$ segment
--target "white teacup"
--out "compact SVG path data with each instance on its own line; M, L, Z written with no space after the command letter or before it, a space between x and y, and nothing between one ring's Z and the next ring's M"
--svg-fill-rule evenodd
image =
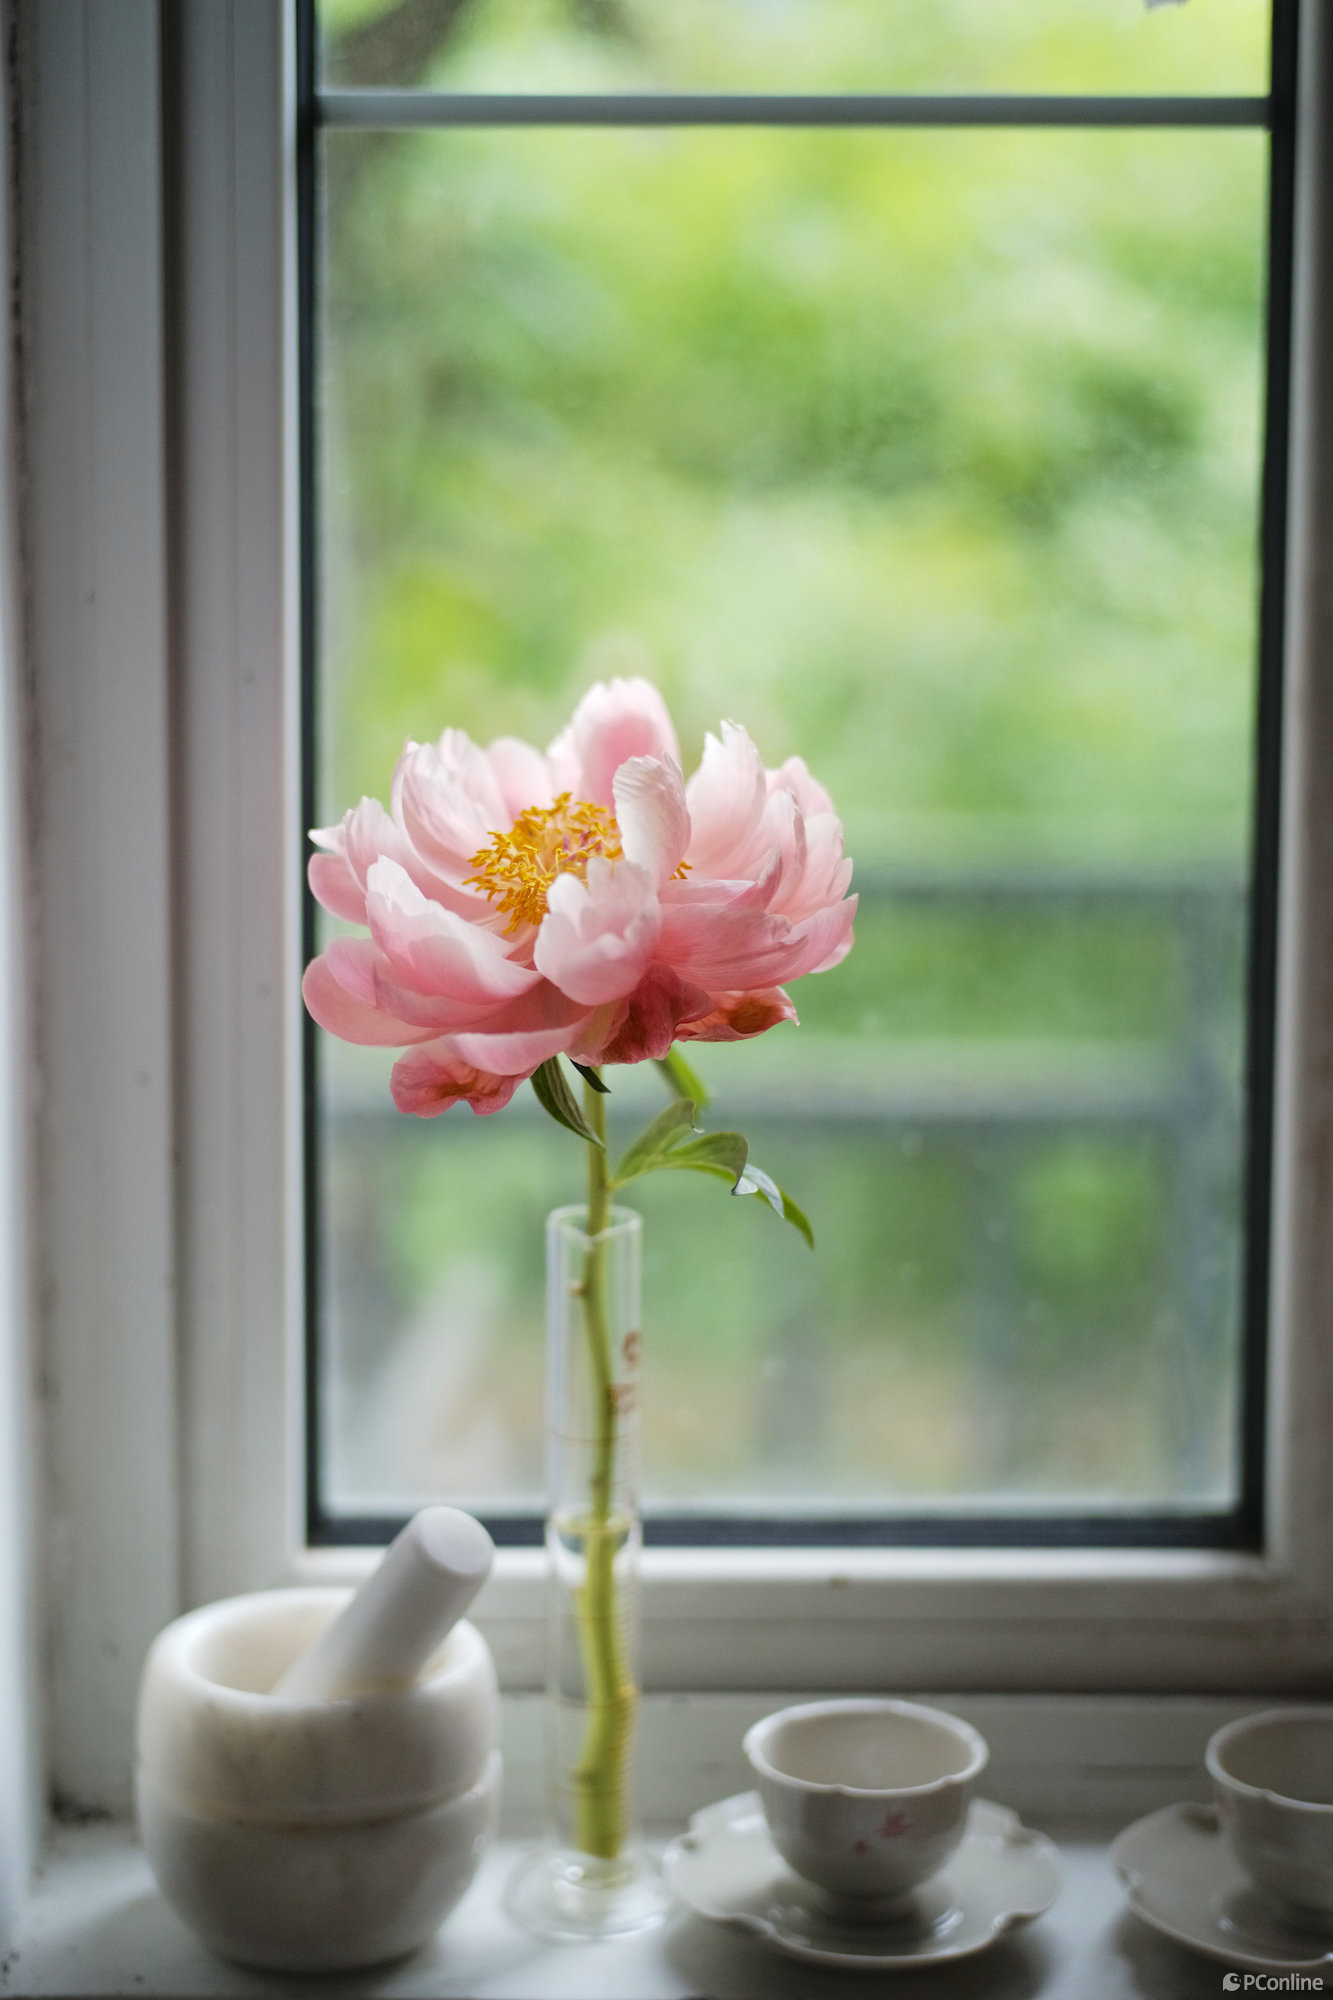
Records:
M744 1739L743 1750L756 1776L770 1835L783 1860L845 1913L884 1918L910 1906L910 1892L940 1870L963 1839L974 1783L989 1758L985 1741L971 1726L940 1710L893 1699L857 1698L807 1703L780 1711L753 1725Z
M1205 1757L1224 1834L1237 1861L1258 1887L1278 1905L1284 1917L1301 1928L1333 1933L1333 1707L1305 1707L1261 1712L1226 1725L1211 1737Z

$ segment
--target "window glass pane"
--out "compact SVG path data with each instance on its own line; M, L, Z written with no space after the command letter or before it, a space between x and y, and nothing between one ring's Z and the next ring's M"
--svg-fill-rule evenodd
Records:
M1191 0L1191 4L1146 7L1143 0L889 0L469 0L318 0L324 79L333 87L430 87L455 90L592 92L656 90L801 91L1262 93L1267 87L1269 0Z
M328 134L323 371L321 824L365 793L384 798L402 741L456 727L547 741L592 678L643 670L664 687L690 765L724 714L745 721L770 765L802 753L843 810L862 899L856 948L842 968L796 987L803 1026L691 1054L717 1091L710 1123L739 1126L815 1220L817 1256L760 1209L683 1175L646 1181L648 1486L673 1506L1154 1505L1225 1503L1235 1495L1243 972L1256 622L1266 140L1257 132L508 131ZM522 1093L500 1117L399 1118L387 1100L387 1056L322 1040L326 1235L324 1411L329 1505L352 1512L440 1491L495 1506L540 1492L542 1214L579 1193L580 1150ZM659 1100L657 1075L616 1071L612 1111L627 1129Z

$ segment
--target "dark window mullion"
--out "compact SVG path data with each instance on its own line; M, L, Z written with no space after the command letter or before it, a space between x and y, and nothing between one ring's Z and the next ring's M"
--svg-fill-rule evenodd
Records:
M319 205L317 77L318 51L315 0L297 0L295 46L296 88L297 383L298 405L300 746L300 836L319 822L318 773L319 618L318 413L317 373L318 365ZM324 1319L320 1045L312 1018L301 1010L303 1254L305 1317L303 1333L303 1396L304 1488L307 1534L312 1542L331 1539L319 1529L323 1518L322 1396L320 1334ZM318 911L307 881L303 883L301 918L303 967L318 951Z
M1260 1547L1263 1537L1268 1361L1279 865L1288 503L1291 414L1291 356L1296 140L1296 76L1299 0L1274 0L1270 65L1271 99L1264 439L1260 503L1260 583L1245 1060L1245 1190L1241 1285L1242 1376L1238 1418L1241 1485L1239 1512L1248 1540Z
M421 129L462 126L777 126L983 129L1156 128L1264 128L1269 124L1271 101L1268 97L846 94L747 94L681 93L607 94L463 93L405 90L331 90L316 94L313 114L322 125L346 129Z

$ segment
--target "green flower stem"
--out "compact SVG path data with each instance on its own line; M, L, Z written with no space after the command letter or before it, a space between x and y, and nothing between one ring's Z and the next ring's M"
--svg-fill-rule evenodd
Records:
M605 1145L589 1145L588 1240L582 1283L583 1312L593 1401L594 1445L585 1536L585 1581L574 1597L586 1692L587 1726L579 1757L571 1775L575 1795L577 1839L581 1851L605 1860L616 1859L624 1836L627 1764L638 1699L626 1655L614 1574L617 1528L612 1519L618 1408L606 1297L606 1229L609 1218L610 1190ZM605 1113L603 1096L585 1082L584 1108L589 1123L604 1143Z

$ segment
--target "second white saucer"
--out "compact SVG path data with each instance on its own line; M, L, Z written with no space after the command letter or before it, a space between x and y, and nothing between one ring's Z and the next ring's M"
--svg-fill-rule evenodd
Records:
M1179 1804L1149 1815L1123 1831L1112 1846L1110 1856L1135 1912L1160 1932L1225 1964L1256 1973L1319 1973L1333 1965L1333 1940L1288 1926L1245 1875L1224 1841L1215 1809L1203 1805Z
M773 1848L757 1793L750 1792L717 1803L692 1816L689 1831L669 1846L663 1864L668 1885L696 1914L751 1932L796 1959L863 1970L905 1971L969 1956L986 1948L1011 1927L1042 1914L1054 1902L1060 1886L1059 1860L1049 1840L1023 1827L1013 1812L982 1799L973 1802L964 1840L943 1872L916 1892L911 1917L885 1925L840 1919L821 1908L813 1887L792 1873Z

